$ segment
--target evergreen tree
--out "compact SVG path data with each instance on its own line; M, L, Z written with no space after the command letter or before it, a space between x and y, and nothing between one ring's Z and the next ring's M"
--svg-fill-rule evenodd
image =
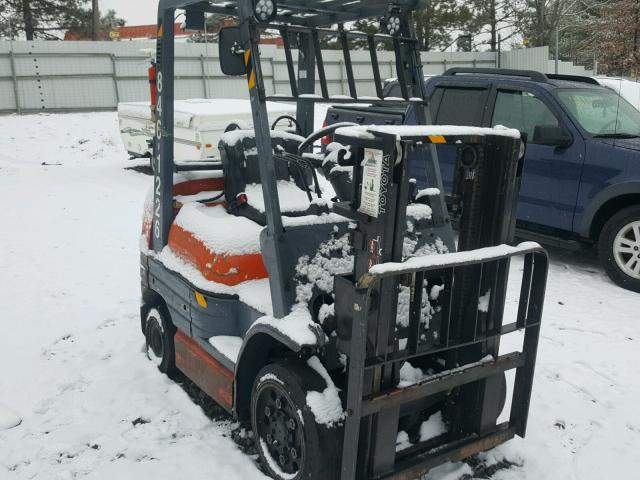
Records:
M92 11L89 9L82 9L78 17L72 20L68 26L67 30L77 33L84 38L91 38L93 29L92 20ZM111 9L103 16L101 16L100 23L100 38L107 39L109 32L116 30L117 27L124 26L126 22L124 19L117 17L115 10Z
M88 0L2 0L0 7L0 37L11 38L19 38L24 36L27 40L42 39L58 39L62 37L64 31L79 24L86 15L87 10L85 6Z
M414 18L415 28L420 50L425 51L440 49L450 45L452 41L452 33L455 31L464 30L465 25L469 24L473 18L473 14L469 8L463 4L455 0L426 0L424 9L414 12Z
M379 21L371 19L360 19L345 27L345 31L351 31L374 35L381 33ZM319 35L320 48L330 50L342 50L342 45L338 35ZM350 50L357 50L368 49L368 43L366 39L350 38L348 42ZM376 46L377 50L388 50L393 48L386 42L378 42ZM338 25L331 26L337 33Z
M419 50L425 51L439 49L450 45L454 40L452 34L457 31L463 30L473 20L473 14L470 9L456 0L426 0L424 8L413 13L413 23L418 41ZM362 19L355 22L350 26L348 30L372 34L381 33L379 21L370 19ZM338 37L332 36L330 37L321 37L320 41L322 49L342 49ZM367 39L352 39L349 44L351 49L368 49ZM377 50L393 50L391 42L377 42L376 46ZM461 47L467 49L467 44L462 39Z
M124 26L126 22L125 20L117 16L116 10L109 9L105 15L101 19L101 29L106 32L114 31L119 27Z
M187 42L196 43L211 43L217 41L219 30L228 23L232 24L235 22L232 18L217 14L211 14L206 16L205 23L206 32L198 32L187 39Z
M498 47L499 35L504 42L518 33L514 26L518 17L518 13L523 5L523 0L471 0L468 4L471 11L470 18L464 30L474 37L480 37L484 39L479 43L488 45L490 51L497 51Z

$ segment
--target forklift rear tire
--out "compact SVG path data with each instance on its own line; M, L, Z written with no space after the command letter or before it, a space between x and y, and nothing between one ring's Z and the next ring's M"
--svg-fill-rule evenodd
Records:
M286 362L270 364L264 367L258 374L253 386L251 400L251 420L257 449L265 469L270 476L277 480L294 480L311 479L334 480L338 478L340 462L342 430L338 427L330 427L317 423L313 413L306 404L306 396L308 391L323 391L326 387L325 382L316 371L301 363Z
M640 293L640 205L635 205L620 210L607 221L600 234L598 245L598 253L601 264L612 281L621 287Z
M175 372L175 353L174 340L175 330L165 309L161 307L154 307L149 310L146 319L146 329L145 333L146 343L146 349L148 358L156 364L161 372L170 375Z

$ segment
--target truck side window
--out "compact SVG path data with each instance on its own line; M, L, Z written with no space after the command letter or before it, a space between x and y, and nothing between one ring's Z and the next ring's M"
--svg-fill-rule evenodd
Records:
M476 88L438 87L435 89L432 99L437 100L441 95L441 100L434 124L442 125L481 126L483 113L486 100L487 90Z
M559 122L557 118L541 99L528 92L507 90L499 90L497 94L492 120L492 126L501 125L508 127L517 129L522 132L527 134L530 144L533 137L534 130L536 126L560 126Z
M384 96L386 98L391 97L402 98L402 92L399 83L395 83L397 84L392 85L389 90Z

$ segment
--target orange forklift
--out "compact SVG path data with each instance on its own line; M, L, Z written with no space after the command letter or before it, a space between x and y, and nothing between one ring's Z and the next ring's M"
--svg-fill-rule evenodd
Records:
M263 468L273 479L415 479L441 463L464 459L526 432L548 265L546 252L534 242L512 246L517 198L525 146L518 131L501 128L490 129L431 125L417 43L411 27L411 13L421 7L420 0L368 1L309 0L160 0L158 13L156 126L153 149L153 191L146 204L141 245L142 327L149 355L167 375L178 369L238 420L250 422ZM208 12L236 19L236 26L222 28L219 37L220 68L224 74L246 79L253 115L253 127L231 124L220 143L221 162L175 162L173 157L174 93L174 20L178 11L184 12L186 28L202 30ZM371 110L406 104L417 120L418 126L340 124L314 131L315 103L357 103ZM289 79L287 92L274 92L264 84L259 45L264 33L281 36ZM324 72L322 41L336 42L342 49L349 95L334 95ZM378 54L382 44L394 52L402 98L383 99ZM456 151L456 180L451 200L444 197L434 144L445 144ZM266 101L296 103L295 132L275 130L267 118ZM515 318L504 318L510 263L514 256L523 265ZM351 61L350 50L354 40L369 47L369 96L359 95L357 77L364 67ZM361 19L373 19L380 24L380 34L348 31L344 26ZM501 355L500 338L519 331L523 337L521 348ZM408 173L410 164L424 169L429 188L418 189ZM508 370L515 371L510 410L504 422L497 422L506 404ZM314 145L329 133L334 141L321 152ZM457 243L452 230L453 220L460 225Z

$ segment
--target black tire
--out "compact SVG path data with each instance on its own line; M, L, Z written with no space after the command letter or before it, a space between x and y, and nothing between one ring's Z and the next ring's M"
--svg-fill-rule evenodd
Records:
M327 385L317 372L304 364L291 362L280 364L276 363L265 366L258 374L253 386L251 400L251 421L257 448L262 462L267 473L276 480L294 480L311 479L334 480L338 478L342 446L341 437L342 427L329 427L317 423L313 413L306 404L306 395L308 391L323 391ZM295 453L288 455L293 447Z
M170 321L168 313L165 308L159 307L152 307L147 314L145 333L147 357L156 364L161 372L170 375L176 372L175 361L175 349L174 342L175 328Z
M640 293L640 204L622 209L608 220L601 231L598 244L598 253L601 264L613 282L622 287Z

